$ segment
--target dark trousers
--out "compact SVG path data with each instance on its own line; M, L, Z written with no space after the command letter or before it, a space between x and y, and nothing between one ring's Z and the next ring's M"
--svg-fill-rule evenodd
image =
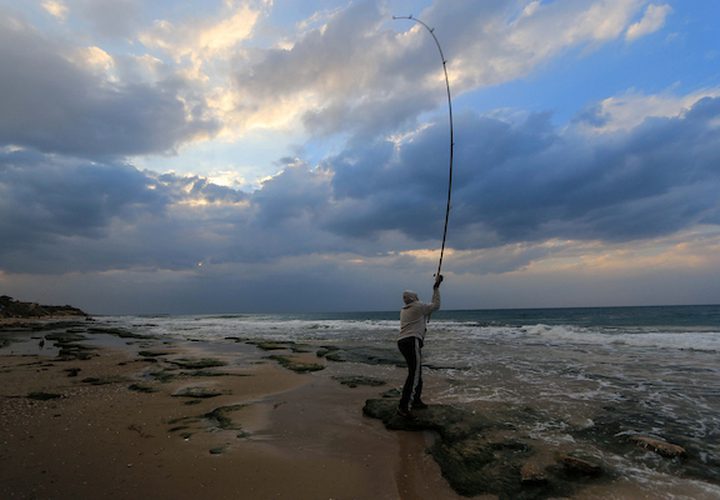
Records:
M403 387L402 395L399 406L404 409L411 409L411 403L421 401L421 396L423 383L422 382L421 364L422 360L421 350L423 346L423 341L417 337L408 337L398 341L398 347L407 362L408 374Z

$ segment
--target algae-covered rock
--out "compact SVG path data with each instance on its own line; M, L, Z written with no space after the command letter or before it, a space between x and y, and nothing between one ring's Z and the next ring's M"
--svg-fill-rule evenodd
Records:
M248 341L247 343L255 346L260 349L267 351L278 350L289 350L291 346L295 342L288 341L284 342L272 341Z
M71 330L68 330L64 332L55 332L49 333L45 335L45 339L48 340L53 341L59 344L65 344L87 340L86 336Z
M323 355L327 360L338 362L353 362L374 365L388 365L404 367L406 364L401 354L396 349L367 346L348 347L328 349Z
M391 388L393 389L389 389L381 394L382 399L383 398L393 398L397 399L401 397L401 393L400 389L396 388Z
M223 338L226 340L231 340L237 343L246 341L247 339L235 336L227 336Z
M148 339L153 337L145 335L137 334L120 328L104 327L91 327L87 330L92 333L97 333L111 335L116 336L120 338L131 339Z
M646 449L649 449L662 456L669 458L682 457L687 454L686 450L681 446L673 444L661 439L643 435L635 435L628 438L637 445Z
M127 382L127 378L120 376L104 376L102 377L87 377L81 380L82 383L84 383L96 386Z
M138 356L152 358L166 356L172 353L165 351L142 350L138 352Z
M221 406L204 415L205 418L210 420L215 423L216 426L224 430L236 430L241 431L242 427L234 424L232 420L228 415L228 414L239 410L248 406L244 404L234 404L236 405Z
M228 364L220 360L209 358L190 359L188 358L181 358L173 360L167 360L167 362L185 369L201 369L215 367L224 366Z
M63 396L62 394L43 392L45 391L35 391L27 394L26 398L34 400L44 401L62 398Z
M149 373L148 376L162 383L166 383L171 381L178 375L172 370L160 370L162 371L153 372Z
M512 442L493 442L479 435L456 441L439 441L430 451L440 466L443 475L458 493L469 496L485 493L493 493L505 498L525 498L533 496L528 494L524 495L523 485L520 479L521 463L528 454L529 450Z
M430 430L438 432L445 440L457 440L469 435L481 432L490 427L492 423L483 417L464 410L447 405L431 405L426 409L413 412L414 418L408 419L397 415L398 400L384 399L368 399L363 409L365 415L382 420L387 428L393 430L400 430L417 431Z
M339 347L333 346L321 346L320 348L316 350L316 356L319 357L325 357L328 353L339 350Z
M533 462L527 462L522 465L520 472L520 479L522 483L527 484L539 484L548 482L548 477L544 470L537 464Z
M572 491L572 485L561 478L554 477L550 480L541 480L535 475L532 480L523 481L522 469L534 452L531 446L522 440L503 437L508 427L502 416L494 420L465 408L446 405L431 405L426 409L413 412L413 418L400 417L396 411L398 400L386 399L368 399L363 409L364 415L382 420L388 429L410 431L434 431L438 437L429 451L440 467L442 473L454 490L460 494L468 496L490 494L505 498L520 499L543 498L566 494Z
M273 355L268 357L268 358L278 362L282 366L298 373L305 373L322 370L325 368L323 365L315 363L306 362L289 357L280 355Z
M128 389L135 392L146 393L153 393L158 391L154 388L150 386L142 384L132 384L128 386Z
M573 475L588 476L598 476L603 473L603 469L601 465L591 458L574 454L564 454L559 457L559 462L564 468L566 472Z
M185 372L181 372L180 375L185 377L225 377L229 376L242 377L252 376L251 374L241 373L232 373L215 371L207 370L194 370L196 371Z
M370 386L375 387L385 385L386 383L385 381L377 378L360 375L350 375L346 376L333 376L332 378L340 383L340 384L345 385L351 388L355 388L359 386Z
M204 387L187 387L179 390L172 394L172 397L185 397L195 399L206 399L216 397L222 395L223 393L219 391Z
M77 344L67 344L59 349L57 357L63 361L73 361L71 360L86 361L97 355L90 351L94 349Z
M304 353L311 352L312 347L304 344L299 344L293 341L252 340L245 342L252 345L253 345L260 349L267 351L282 350L289 350L298 353Z

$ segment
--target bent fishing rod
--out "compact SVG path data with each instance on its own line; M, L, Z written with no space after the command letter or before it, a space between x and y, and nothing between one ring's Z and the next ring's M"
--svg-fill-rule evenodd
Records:
M436 276L440 276L446 243L451 203L453 172L454 144L454 133L452 103L450 87L445 57L438 39L434 32L434 28L430 28L426 23L410 15L408 16L393 16L393 20L410 20L423 26L431 35L436 45L441 58L444 74L446 86L449 116L450 149L449 152L449 170L447 200L443 233L442 242L438 266Z

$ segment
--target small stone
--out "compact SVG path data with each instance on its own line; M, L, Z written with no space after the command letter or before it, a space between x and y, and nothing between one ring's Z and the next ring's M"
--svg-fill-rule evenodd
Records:
M631 441L635 442L635 444L644 448L649 449L662 456L669 458L681 457L687 454L686 450L681 446L673 444L663 440L642 435L630 436Z
M521 473L521 482L525 484L532 484L545 483L548 479L546 475L543 470L541 470L537 464L530 462L526 462L521 468L520 475Z
M602 467L598 464L586 459L567 454L561 456L559 460L567 472L581 475L592 476L599 476L602 472Z

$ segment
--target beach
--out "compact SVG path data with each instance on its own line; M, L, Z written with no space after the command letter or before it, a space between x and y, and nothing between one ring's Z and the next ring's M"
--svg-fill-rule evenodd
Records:
M520 320L454 313L432 319L424 363L425 397L431 408L417 412L414 421L398 420L393 411L406 372L394 344L395 314L313 315L252 315L62 318L4 324L0 336L0 426L3 430L0 458L0 497L5 498L306 498L700 498L720 498L717 474L717 394L713 386L716 337L712 328L682 325L669 333L654 326L605 326L569 327L570 313L563 310L561 320L523 316L526 326L510 326Z
M295 373L266 358L267 351L229 341L226 353L212 352L212 359L227 364L202 370L175 368L165 359L210 360L207 350L195 343L144 339L121 341L110 335L95 334L89 359L64 359L44 353L0 356L2 450L0 454L0 497L8 498L296 498L453 498L457 496L442 478L436 463L425 452L425 436L414 433L388 433L378 422L363 417L361 409L365 399L377 394L377 388L347 387L327 376ZM158 371L158 364L170 368L163 383L147 375ZM194 396L176 396L189 389L198 390ZM29 335L41 338L41 331Z

